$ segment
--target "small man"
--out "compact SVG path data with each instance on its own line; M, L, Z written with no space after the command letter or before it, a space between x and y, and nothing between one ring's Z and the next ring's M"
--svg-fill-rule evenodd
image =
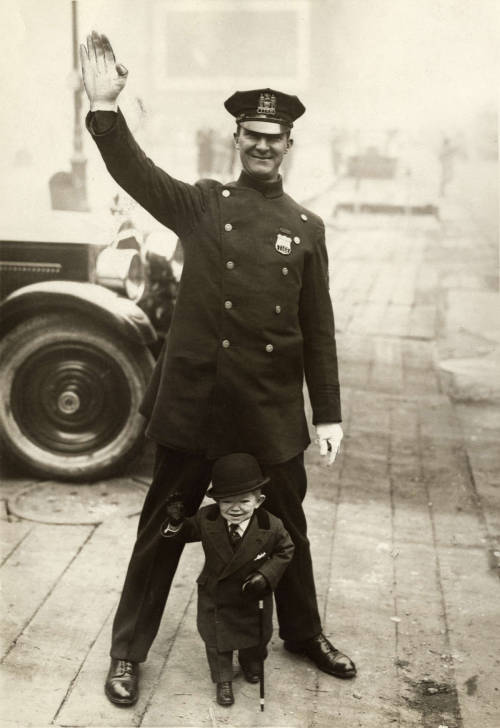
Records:
M168 519L162 524L161 535L167 538L178 538L186 542L201 541L205 554L205 564L197 580L198 588L197 628L204 642L212 680L217 685L216 696L218 704L228 707L235 702L232 687L233 672L232 663L234 650L238 650L238 660L245 678L249 683L258 683L262 664L267 655L266 646L271 637L273 601L272 594L293 555L294 547L291 538L279 519L260 507L265 499L260 489L271 479L263 477L258 463L253 456L245 453L225 455L215 462L212 474L212 486L206 493L217 503L201 508L193 517L185 518L183 504L177 500L167 506ZM263 600L263 624L259 626L258 600Z

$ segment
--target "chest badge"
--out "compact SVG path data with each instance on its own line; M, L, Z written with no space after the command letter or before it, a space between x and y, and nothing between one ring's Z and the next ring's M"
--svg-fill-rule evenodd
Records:
M282 229L281 228L277 234L275 245L275 249L281 254L285 255L289 255L291 252L292 237L290 231Z

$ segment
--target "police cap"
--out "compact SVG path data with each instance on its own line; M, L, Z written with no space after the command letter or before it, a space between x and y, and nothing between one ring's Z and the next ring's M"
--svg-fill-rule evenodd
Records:
M297 96L287 94L267 88L245 91L237 91L224 102L225 109L235 117L238 124L247 130L267 134L279 134L290 131L293 126L293 122L305 112L305 108Z

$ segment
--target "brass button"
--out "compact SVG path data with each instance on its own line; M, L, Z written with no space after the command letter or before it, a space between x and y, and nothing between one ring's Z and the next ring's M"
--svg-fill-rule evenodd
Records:
M226 198L230 196L231 193L230 192L228 189L224 189L222 192L222 196Z
M283 267L282 270L282 274L285 276L287 276L289 271L287 267Z
M299 236L295 236L293 239L293 242L296 244L300 244L301 240Z
M303 221L307 221L308 218L306 214L302 212L300 216Z
M276 305L275 308L275 312L276 314L280 314L282 310L280 305Z
M226 300L224 303L224 307L227 309L231 309L233 305L231 301L230 300Z
M267 344L265 348L266 350L266 352L270 353L272 352L274 348L272 344Z
M230 347L230 341L226 339L225 338L222 342L222 343L223 348L227 348L226 349Z
M226 223L224 227L225 231L230 232L233 228L233 227L230 223Z
M235 265L234 262L230 260L226 262L226 268L229 270L235 269L234 268Z

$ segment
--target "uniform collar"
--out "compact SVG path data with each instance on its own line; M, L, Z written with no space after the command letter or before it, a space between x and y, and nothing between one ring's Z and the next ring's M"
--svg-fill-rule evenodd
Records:
M268 198L275 198L283 195L283 187L281 174L275 182L262 182L250 176L244 171L242 171L236 183L237 187L244 187L251 188L260 192L264 196Z

